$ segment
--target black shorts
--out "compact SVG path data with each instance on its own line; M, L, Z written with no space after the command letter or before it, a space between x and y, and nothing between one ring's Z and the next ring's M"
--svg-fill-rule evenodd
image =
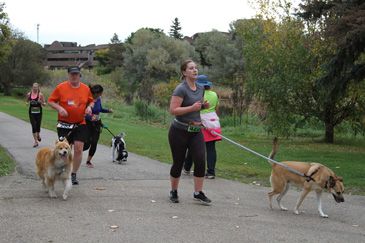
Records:
M77 125L77 127L71 130L70 129L58 128L57 129L58 137L66 137L66 138L70 144L73 144L75 140L76 141L86 142L88 138L88 130L86 124L81 124L83 125Z

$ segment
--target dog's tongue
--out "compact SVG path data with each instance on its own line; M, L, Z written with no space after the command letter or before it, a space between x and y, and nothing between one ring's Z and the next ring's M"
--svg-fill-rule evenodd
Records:
M67 155L60 155L60 156L64 162L65 161L67 160Z

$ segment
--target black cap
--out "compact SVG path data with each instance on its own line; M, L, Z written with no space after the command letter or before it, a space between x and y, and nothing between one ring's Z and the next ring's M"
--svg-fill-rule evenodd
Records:
M80 73L80 68L76 66L72 67L69 67L68 69L68 73Z

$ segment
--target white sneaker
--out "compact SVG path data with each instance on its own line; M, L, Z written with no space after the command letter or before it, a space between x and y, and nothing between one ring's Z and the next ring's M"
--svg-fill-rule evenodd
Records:
M193 171L184 170L186 169L184 167L183 170L183 174L185 175L189 175L193 173Z

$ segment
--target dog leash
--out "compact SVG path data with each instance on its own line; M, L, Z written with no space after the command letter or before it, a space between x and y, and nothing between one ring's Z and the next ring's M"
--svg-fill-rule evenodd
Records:
M117 137L108 129L108 127L102 123L101 126L101 127L106 129L113 137Z
M315 180L311 177L318 171L316 171L310 175L309 176L294 169L282 163L276 161L257 152L234 141L212 130L210 132L214 135L219 136L229 142L249 152L267 160L286 169L291 172L302 177L305 177L308 182L312 180L314 181Z

